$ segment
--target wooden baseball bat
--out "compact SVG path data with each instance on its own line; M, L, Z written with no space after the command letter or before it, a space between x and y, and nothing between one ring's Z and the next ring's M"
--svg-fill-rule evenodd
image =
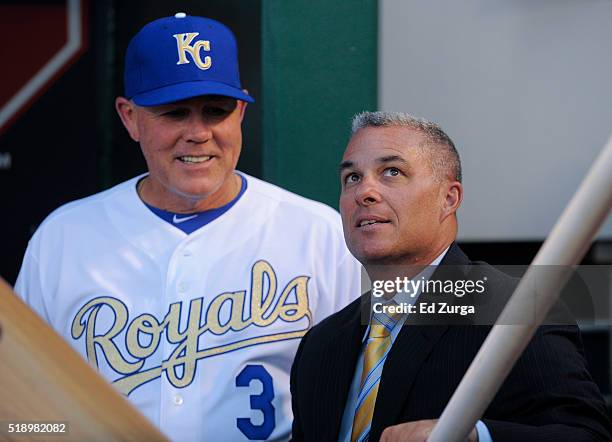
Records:
M557 222L489 334L450 400L427 442L463 441L482 415L532 337L534 333L558 298L561 289L569 276L568 267L579 263L600 226L606 219L612 205L612 138L610 138L572 199ZM513 325L512 318L519 317L524 306L534 305L531 300L535 297L535 310L525 311L522 317L533 317L534 321L529 324ZM538 267L553 266L547 269L545 278L538 278ZM537 281L537 297L533 291Z
M38 441L42 440L75 441L167 441L163 435L102 377L49 326L14 294L8 284L0 278L0 441ZM51 430L42 435L41 430Z

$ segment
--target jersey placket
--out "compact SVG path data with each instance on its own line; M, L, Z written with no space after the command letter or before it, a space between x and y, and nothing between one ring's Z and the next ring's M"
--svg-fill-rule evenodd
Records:
M189 247L190 239L186 238L176 246L169 262L165 293L165 302L170 313L172 304L179 304L174 307L180 313L169 315L163 347L163 357L166 369L162 371L161 382L161 392L160 425L173 440L201 440L201 428L202 416L189 416L199 410L197 394L198 388L197 363L193 371L193 378L188 385L181 385L188 374L187 369L187 364L175 364L174 368L169 362L181 358L176 352L177 348L187 339L189 334L197 334L201 315L191 309L204 308L201 302L201 288L195 286L194 274L197 270L194 266L195 259L193 250ZM174 340L180 335L180 341L174 343L169 341L174 333ZM179 385L173 385L172 379ZM195 313L196 317L192 318Z

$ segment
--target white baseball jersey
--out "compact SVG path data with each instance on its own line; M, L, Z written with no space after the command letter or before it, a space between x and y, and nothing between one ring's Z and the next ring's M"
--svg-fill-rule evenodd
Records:
M339 214L330 208L244 174L248 184L246 192L227 213L188 235L154 215L136 194L137 177L108 190L57 209L40 226L29 243L15 289L19 295L173 441L199 441L286 440L290 436L292 417L289 384L290 368L300 339L311 326L343 307L360 294L360 266L345 247Z

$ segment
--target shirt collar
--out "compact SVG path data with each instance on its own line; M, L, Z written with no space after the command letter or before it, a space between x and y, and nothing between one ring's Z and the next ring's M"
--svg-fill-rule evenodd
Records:
M400 305L403 304L414 304L417 300L420 294L420 285L419 290L415 295L404 291L397 292L392 298L381 300L376 298L376 302L382 303L384 306L392 303ZM418 279L429 280L435 270L436 266L439 265L443 258L444 258L450 247L449 246L434 259L426 268L412 279ZM370 319L368 323L368 326L362 339L364 343L369 335L370 325L373 312L370 312ZM407 315L402 315L401 319L395 325L394 329L402 325L405 321Z
M412 279L416 280L421 278L425 281L429 280L436 268L440 263L448 251L450 246L442 252L423 270ZM418 298L420 294L420 285L419 290L414 294L407 292L401 291L396 293L391 299L383 301L383 304L387 304L393 302L397 304L405 303L409 304L413 304Z

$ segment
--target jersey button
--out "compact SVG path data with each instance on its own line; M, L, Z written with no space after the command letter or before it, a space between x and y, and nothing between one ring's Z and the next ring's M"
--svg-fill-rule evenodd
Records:
M181 282L180 284L179 282L178 288L180 293L185 293L187 291L189 284L185 282Z
M179 406L183 404L183 398L181 395L177 394L173 396L173 401L175 405Z

